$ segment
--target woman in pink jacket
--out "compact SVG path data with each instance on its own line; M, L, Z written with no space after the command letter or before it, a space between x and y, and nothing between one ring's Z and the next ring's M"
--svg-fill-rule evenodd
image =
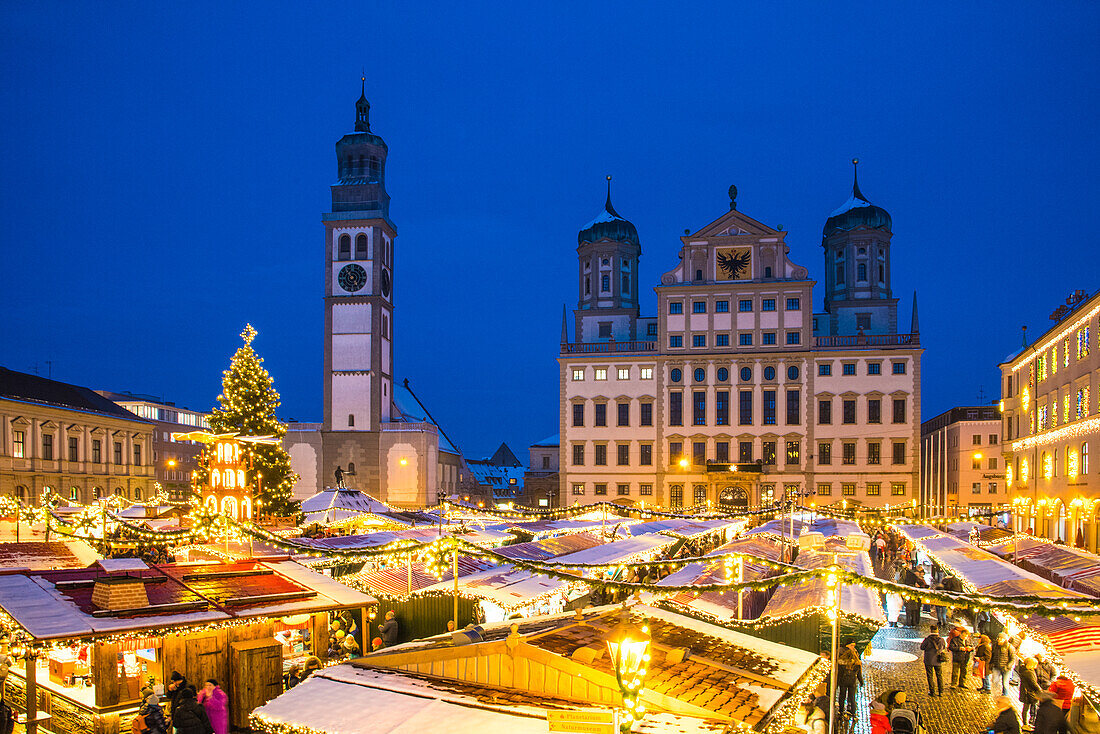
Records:
M215 734L228 734L229 723L228 704L227 694L219 687L217 681L209 678L205 683L197 698L199 703L203 705L210 721Z

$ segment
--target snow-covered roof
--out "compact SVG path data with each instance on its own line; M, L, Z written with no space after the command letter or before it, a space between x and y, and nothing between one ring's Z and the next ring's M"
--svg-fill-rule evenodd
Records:
M837 216L856 208L869 207L873 205L870 202L863 198L853 193L847 201L831 213L829 217Z
M406 526L430 523L431 519L423 513L413 512L399 509L358 490L340 487L326 487L320 492L302 501L301 507L307 524L311 523L330 524L367 515L373 515L396 524Z
M582 563L602 564L624 562L636 556L643 557L647 560L666 548L677 542L677 538L655 534L648 534L615 541L611 543L606 543L563 556L558 557L555 562L560 563Z
M560 445L560 438L559 434L554 434L535 442L530 446L535 447L556 447Z

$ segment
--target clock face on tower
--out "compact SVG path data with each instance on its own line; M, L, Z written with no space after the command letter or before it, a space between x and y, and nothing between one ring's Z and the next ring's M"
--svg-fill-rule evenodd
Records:
M366 283L367 275L365 270L359 264L350 264L343 267L338 274L338 282L341 288L348 292L356 292L363 288Z
M390 283L390 278L388 273L384 268L381 273L381 288L383 296L389 298L391 284Z

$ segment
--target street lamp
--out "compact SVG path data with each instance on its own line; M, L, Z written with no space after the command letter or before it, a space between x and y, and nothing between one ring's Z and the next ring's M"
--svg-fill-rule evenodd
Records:
M611 660L622 697L624 712L619 730L625 734L631 731L634 724L644 716L645 710L640 701L642 687L650 657L649 653L650 635L648 627L644 625L640 628L629 621L629 613L624 606L619 624L611 630L606 639Z

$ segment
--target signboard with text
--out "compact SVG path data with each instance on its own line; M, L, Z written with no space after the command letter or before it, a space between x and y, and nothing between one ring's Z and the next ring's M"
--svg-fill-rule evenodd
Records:
M616 734L618 729L616 712L608 710L591 709L589 710L574 709L570 710L546 710L549 732L559 732L569 734Z

